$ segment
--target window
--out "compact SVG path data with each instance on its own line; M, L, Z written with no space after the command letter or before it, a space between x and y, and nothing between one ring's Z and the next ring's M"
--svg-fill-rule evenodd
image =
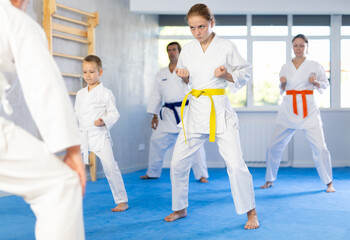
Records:
M252 52L253 74L253 106L270 106L277 105L281 99L279 84L279 73L282 66L286 61L286 42L285 37L288 36L288 20L287 15L252 15L252 22L251 30L252 40Z
M256 106L277 105L281 98L279 86L279 73L282 66L286 61L286 41L253 41L253 80L254 78L253 93L254 105Z
M343 36L350 36L350 15L342 15L342 19L341 34Z
M326 36L330 35L330 27L328 26L293 26L292 29L292 36L295 36L299 34L303 34L309 36L307 37L318 36Z
M341 35L344 36L350 36L350 26L342 26L341 29Z
M244 86L238 91L233 94L227 88L227 94L233 107L237 108L238 107L246 107L247 105L247 86ZM245 59L247 59L247 40L243 39L231 39L232 42L236 45L239 52L241 56Z
M254 36L287 36L288 34L287 17L286 15L253 15L252 18L251 35Z
M345 107L349 108L350 106L350 96L349 92L350 86L350 54L349 56L350 48L350 39L344 39L342 40L341 41L341 107Z
M224 36L243 36L247 35L247 27L245 26L215 26L214 29L215 33L219 36L223 37Z
M311 36L326 36L330 35L330 15L295 15L293 16L293 20L292 35L294 36L298 34L304 34L310 37Z
M350 108L350 95L348 91L349 91L350 87L350 54L349 56L350 48L350 15L343 15L342 17L341 38L342 36L341 43L341 78L340 89L341 93L340 106L343 108Z
M160 27L159 35L162 36L192 36L191 32L188 26L163 26L165 27Z
M329 79L330 77L330 40L326 39L309 39L309 50L308 48L309 55L309 59L316 61L322 65L326 73L327 78ZM325 91L324 89L321 95L318 91L314 91L314 95L317 103L319 107L324 108L329 108L330 106L330 87L328 87Z
M288 27L286 26L252 26L251 29L251 35L254 36L287 36L288 34Z

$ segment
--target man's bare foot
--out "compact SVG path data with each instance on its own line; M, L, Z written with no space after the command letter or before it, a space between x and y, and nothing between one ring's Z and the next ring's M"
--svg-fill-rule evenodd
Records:
M165 221L170 222L172 222L178 219L183 218L187 216L187 209L186 208L179 211L175 211L171 214L166 217L165 216Z
M148 179L150 177L146 174L142 176L139 177L142 179Z
M202 183L208 183L209 181L207 178L203 177L201 177L199 181Z
M264 189L265 189L269 188L273 186L273 182L271 182L267 181L264 185L259 188Z
M125 203L119 203L115 208L111 209L111 211L116 212L122 212L128 209L129 207L127 202L123 202Z
M155 177L150 177L146 174L147 175L140 176L141 179L158 179Z
M247 217L248 219L246 225L243 227L246 229L255 229L259 228L259 224L256 211L255 208L247 212Z
M327 188L326 192L331 193L331 192L335 192L335 190L332 182L331 181L328 185L327 183Z

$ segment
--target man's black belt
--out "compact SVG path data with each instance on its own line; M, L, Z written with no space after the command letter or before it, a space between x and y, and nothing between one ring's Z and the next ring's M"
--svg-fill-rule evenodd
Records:
M178 124L180 123L180 119L175 107L181 107L182 102L175 102L173 103L165 103L162 107L160 111L160 118L162 121L162 111L164 107L166 107L172 110L174 114L176 121L177 125ZM187 100L185 105L188 105L189 101Z

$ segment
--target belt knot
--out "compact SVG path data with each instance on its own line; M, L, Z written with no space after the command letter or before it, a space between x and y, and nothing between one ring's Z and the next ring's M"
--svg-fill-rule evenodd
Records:
M195 97L197 98L206 92L202 90L194 90L196 89L192 90L192 93L191 94Z

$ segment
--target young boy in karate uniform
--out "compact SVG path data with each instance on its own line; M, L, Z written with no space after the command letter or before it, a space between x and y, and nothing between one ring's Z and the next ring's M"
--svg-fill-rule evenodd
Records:
M88 164L88 151L92 151L100 158L104 171L112 192L115 203L117 206L111 210L115 212L125 211L128 207L128 200L121 173L113 154L111 137L109 131L117 121L120 115L115 105L115 99L111 91L103 86L103 85L99 80L103 73L101 59L94 55L88 55L83 62L83 77L88 86L78 91L76 96L75 109L78 120L79 126L81 130L83 138L83 143L82 148L83 152L84 162Z

